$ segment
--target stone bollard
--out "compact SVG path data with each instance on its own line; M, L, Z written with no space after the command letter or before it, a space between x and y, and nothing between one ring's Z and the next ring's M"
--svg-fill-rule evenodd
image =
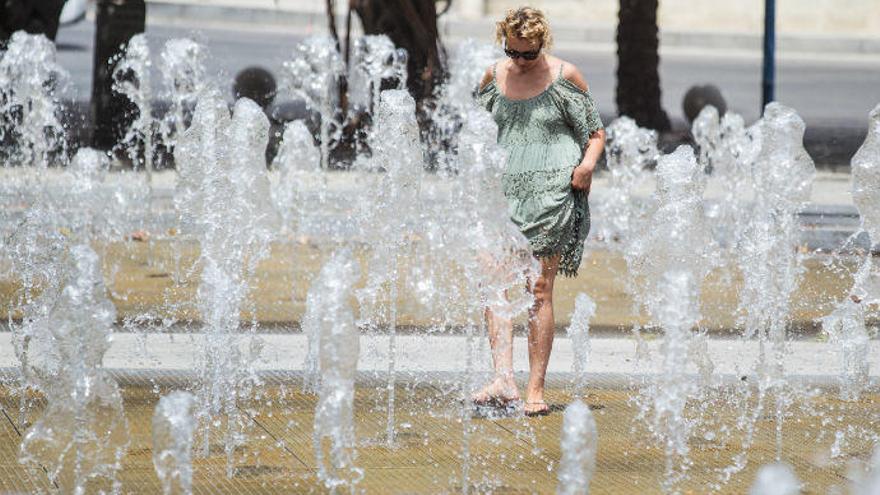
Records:
M723 116L726 112L727 108L727 104L718 87L711 84L693 86L686 92L682 104L684 114L689 124L693 122L705 106L710 105L714 106L718 111L719 116Z

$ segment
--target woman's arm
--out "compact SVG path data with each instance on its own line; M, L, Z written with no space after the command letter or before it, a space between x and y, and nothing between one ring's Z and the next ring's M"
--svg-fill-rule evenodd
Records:
M578 190L582 190L588 193L590 192L593 172L600 157L604 149L606 137L605 129L598 129L591 134L587 142L586 147L582 161L574 170L572 176L572 187Z
M604 129L599 129L591 133L587 141L581 162L574 170L572 174L572 187L578 190L582 190L589 193L591 185L592 177L593 172L600 157L604 150L606 134ZM563 67L563 76L582 90L586 92L589 88L581 72L572 64L565 64Z
M479 86L479 90L482 90L488 83L492 81L493 77L493 67L490 66L486 71L483 76Z

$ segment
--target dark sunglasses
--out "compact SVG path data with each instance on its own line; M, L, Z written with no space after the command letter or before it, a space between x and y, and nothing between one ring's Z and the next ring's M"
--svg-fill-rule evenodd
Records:
M537 50L529 51L520 51L504 48L504 52L509 58L513 59L522 58L525 60L535 60L541 52L541 46Z

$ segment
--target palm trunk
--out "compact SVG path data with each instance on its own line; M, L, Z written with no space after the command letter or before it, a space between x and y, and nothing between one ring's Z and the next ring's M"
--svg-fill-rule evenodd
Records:
M657 16L658 0L620 0L619 21L617 32L618 61L616 99L619 114L631 117L641 126L661 131L670 130L670 121L661 104L661 92L658 68L659 64L659 46Z

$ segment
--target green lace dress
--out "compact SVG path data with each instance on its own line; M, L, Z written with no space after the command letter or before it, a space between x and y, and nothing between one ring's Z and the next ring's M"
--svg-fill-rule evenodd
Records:
M477 93L478 102L491 112L498 127L498 142L508 153L508 163L502 179L504 193L508 201L511 218L528 240L535 256L545 258L561 255L559 272L566 276L575 276L581 261L585 239L591 226L587 193L571 189L572 170L581 162L589 135L603 126L591 94L562 77L562 66L556 78L545 91L531 98L516 100L506 98L498 88L493 67L493 79Z

